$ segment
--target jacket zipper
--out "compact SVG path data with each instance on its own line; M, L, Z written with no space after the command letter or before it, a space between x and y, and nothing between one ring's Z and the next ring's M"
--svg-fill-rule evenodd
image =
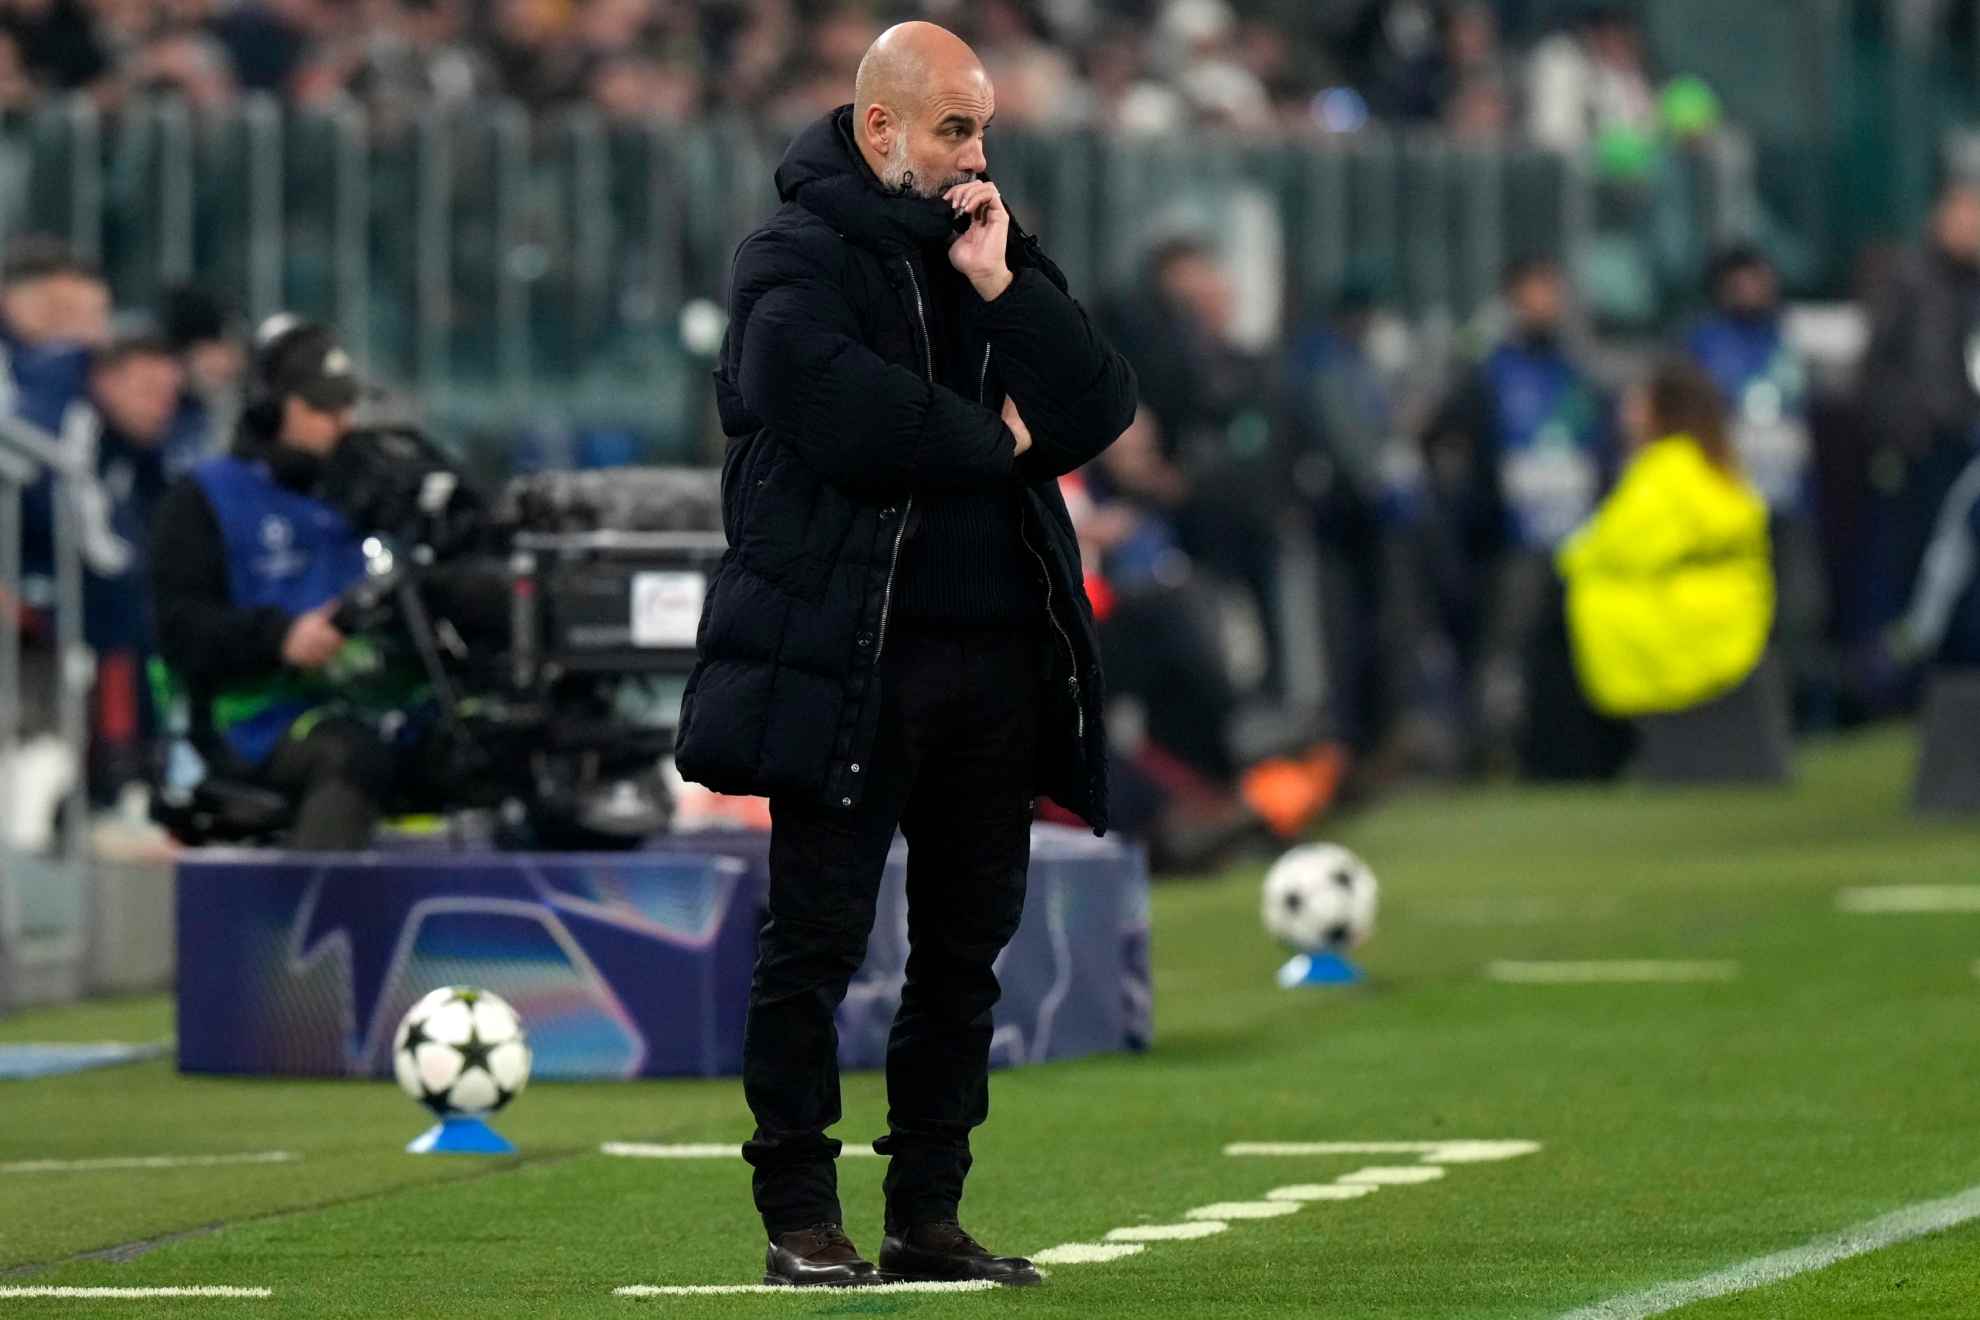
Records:
M873 663L877 666L884 650L891 609L891 602L902 544L912 508L913 498L910 493L904 501L891 552L890 565L883 593L883 605ZM922 336L927 379L933 384L932 347L926 322L922 296L910 259L903 258L902 262L914 291L916 313Z
M1072 671L1067 679L1076 715L1076 735L1083 740L1084 734L1084 712L1077 669L1078 658L1069 637L1057 619L1053 607L1053 596L1049 570L1042 556L1031 544L1024 518L1020 513L1019 526L1021 541L1039 565L1045 586L1047 617L1065 648Z
M1084 741L1087 734L1087 707L1079 698L1079 651L1073 650L1073 641L1059 624L1059 615L1051 610L1051 570L1045 567L1045 557L1032 546L1032 534L1024 522L1024 512L1018 515L1018 538L1038 563L1038 575L1045 580L1045 617L1051 621L1051 630L1059 634L1059 641L1065 645L1065 662L1074 670L1064 682L1073 694L1073 719L1075 723L1075 734ZM990 382L990 344L984 344L984 365L976 377L976 401L987 409L986 388Z
M1031 544L1023 515L1020 512L1019 527L1021 542L1039 565L1045 587L1047 616L1066 651L1071 669L1068 681L1073 700L1076 717L1076 736L1084 740L1084 711L1079 689L1078 658L1069 637L1057 619L1053 607L1052 587L1049 570L1042 556ZM987 374L992 347L987 343L979 376L979 404L987 407Z

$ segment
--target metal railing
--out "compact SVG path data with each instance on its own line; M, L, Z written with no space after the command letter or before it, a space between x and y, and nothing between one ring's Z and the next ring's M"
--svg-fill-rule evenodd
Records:
M93 666L83 638L83 572L78 493L83 477L78 461L54 437L19 419L0 416L0 606L0 726L0 1008L38 966L76 966L83 948L86 882L84 769L87 749L87 698ZM10 855L14 830L15 784L23 712L21 650L15 611L24 597L21 558L24 495L46 473L53 481L52 517L54 577L51 610L54 623L56 732L76 773L62 807L59 853L53 860Z
M132 107L111 119L77 97L0 126L0 241L29 229L58 233L105 265L121 305L143 307L169 285L192 277L257 318L285 307L334 321L366 368L457 428L511 432L528 421L640 431L648 458L692 458L709 428L708 342L683 330L683 309L699 298L720 305L733 245L777 204L770 181L784 136L734 118L691 125L610 122L585 109L535 119L509 101L397 113L300 113L259 96L222 115L199 115L172 101ZM1508 257L1551 251L1620 286L1619 319L1655 320L1691 283L1710 240L1751 225L1751 155L1729 136L1704 153L1673 152L1656 176L1619 185L1593 176L1585 162L1532 148L1473 146L1432 134L1374 130L1317 144L1261 143L1209 134L1149 140L1095 134L999 132L992 167L1021 220L1040 234L1089 304L1136 281L1149 241L1185 228L1211 238L1233 263L1261 339L1354 280L1419 316L1464 318L1489 298Z

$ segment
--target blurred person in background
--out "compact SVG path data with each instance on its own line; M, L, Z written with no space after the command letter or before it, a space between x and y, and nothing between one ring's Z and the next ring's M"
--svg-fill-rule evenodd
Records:
M97 270L61 241L39 234L13 239L0 266L0 415L20 418L67 448L84 443L89 357L109 336L109 293ZM21 535L21 579L17 596L0 586L0 624L23 634L21 747L0 749L0 755L13 755L15 800L8 805L14 847L37 852L51 844L55 808L82 770L53 730L58 699L51 608L54 602L54 484L44 473L23 493ZM120 571L126 560L101 518L90 518L86 500L80 528L85 563L101 571Z
M0 28L10 35L30 79L42 89L57 92L83 90L111 71L112 58L99 36L96 20L85 0L7 0L0 4Z
M1527 660L1552 576L1551 559L1560 542L1588 517L1614 466L1610 404L1567 340L1568 285L1559 265L1549 257L1513 262L1502 283L1509 324L1506 334L1443 400L1423 434L1425 571L1439 626L1451 641L1476 757L1489 767L1514 759L1531 768L1534 758L1527 732L1545 729L1552 706L1573 700L1556 685L1536 688L1528 681Z
M157 727L144 679L155 632L149 589L150 525L167 485L188 467L187 456L174 458L188 443L178 428L185 369L169 342L150 334L119 338L91 358L88 399L94 414L95 469L107 503L110 528L131 552L122 572L92 572L86 580L84 636L96 656L96 693L89 779L92 799L101 806L114 802L126 786L144 782L152 765L148 747Z
M1657 100L1643 32L1637 17L1619 3L1585 5L1562 30L1538 44L1529 59L1527 92L1528 132L1535 144L1566 153L1577 153L1592 145L1618 151L1624 142L1648 142L1657 134Z
M1777 641L1788 672L1800 725L1830 723L1837 664L1827 645L1828 586L1822 558L1809 418L1812 386L1808 364L1787 337L1782 320L1779 279L1772 263L1757 247L1736 244L1715 256L1707 282L1712 308L1684 337L1685 352L1716 382L1726 407L1741 472L1768 503L1779 600L1776 615Z
M1265 688L1273 694L1282 690L1283 642L1279 611L1279 526L1290 499L1272 432L1275 392L1272 361L1237 348L1231 338L1236 293L1226 269L1204 240L1180 236L1157 243L1146 260L1147 279L1110 307L1104 319L1113 341L1136 370L1144 404L1154 416L1169 479L1147 495L1169 502L1166 516L1193 562L1242 590L1266 638Z
M1890 668L1900 672L1922 665L1980 671L1980 460L1977 456L1955 481L1942 507L1909 606L1880 639Z
M250 0L229 7L212 20L211 30L227 52L234 75L243 90L290 94L299 90L299 76L306 71L320 44L338 33L343 7L326 0Z
M167 457L173 479L184 474L183 464L219 447L223 437L232 434L238 416L243 379L248 365L242 332L234 315L223 301L200 287L182 284L165 290L159 304L159 331L184 368L184 383L176 425L178 444Z
M1368 283L1355 281L1344 287L1327 315L1292 338L1282 378L1284 419L1297 489L1305 501L1322 560L1329 705L1341 733L1358 753L1367 753L1386 732L1400 702L1409 665L1402 637L1416 582L1408 551L1419 500L1420 461L1404 427L1391 368L1377 359L1376 328L1393 317Z
M391 752L364 711L347 701L338 662L347 640L331 620L340 596L365 573L357 536L344 517L316 494L327 465L349 430L360 387L350 358L325 326L284 318L263 329L248 403L231 453L208 458L165 494L153 529L151 574L159 654L190 699L194 745L221 776L254 780L293 797L299 803L290 845L300 851L346 851L365 848L396 772Z
M1744 478L1719 389L1710 376L1685 358L1659 361L1646 380L1626 391L1621 412L1630 454L1614 489L1589 521L1561 546L1557 561L1565 592L1565 628L1580 689L1600 719L1617 721L1690 709L1731 691L1756 671L1772 628L1775 595L1766 501ZM1566 711L1550 735L1589 754L1576 777L1605 777L1620 767L1630 744L1625 726L1604 729L1597 719L1568 719Z
M1933 209L1924 244L1900 261L1870 307L1871 337L1858 377L1861 411L1870 435L1864 470L1855 478L1867 489L1865 554L1851 573L1855 599L1848 601L1846 646L1875 646L1883 631L1907 607L1929 539L1953 483L1972 458L1980 428L1980 185L1955 177L1944 186ZM1900 697L1898 693L1862 693L1872 705Z

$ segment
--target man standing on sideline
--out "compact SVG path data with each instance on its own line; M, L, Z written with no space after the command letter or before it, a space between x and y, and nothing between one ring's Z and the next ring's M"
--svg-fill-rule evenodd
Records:
M752 986L743 1079L757 1131L743 1149L769 1241L766 1283L844 1285L896 1278L1038 1281L1030 1262L985 1251L957 1223L973 1128L985 1120L996 959L1022 916L1034 795L1044 793L1105 831L1106 773L1099 657L1073 531L1055 479L1097 455L1131 423L1137 394L1131 369L1096 334L1057 269L1013 221L986 173L984 135L995 110L993 87L973 51L946 29L914 21L887 30L861 61L854 100L800 133L775 174L783 205L737 249L717 388L728 444L722 480L728 552L709 589L676 744L681 773L721 792L768 795L771 804L770 893ZM824 1133L841 1118L834 1013L865 954L882 870L897 824L907 838L910 959L887 1054L886 1236L876 1272L846 1236L836 1189L837 1142Z

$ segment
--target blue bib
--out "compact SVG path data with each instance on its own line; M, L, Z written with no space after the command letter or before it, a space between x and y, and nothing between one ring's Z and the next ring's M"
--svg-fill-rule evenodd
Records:
M1690 354L1717 383L1730 409L1733 435L1743 471L1776 513L1806 514L1812 506L1812 448L1807 419L1808 374L1776 322L1713 317L1701 322L1686 339Z
M200 462L191 473L212 506L225 548L231 602L240 609L274 607L296 616L329 603L362 578L365 569L359 540L342 515L321 501L280 486L262 463L225 455ZM264 760L293 721L320 701L284 691L256 714L222 730L232 749L252 764Z
M1599 495L1607 460L1608 435L1600 398L1563 353L1508 343L1497 348L1485 362L1484 371L1497 425L1497 461L1506 510L1508 538L1521 549L1553 550L1592 513Z

